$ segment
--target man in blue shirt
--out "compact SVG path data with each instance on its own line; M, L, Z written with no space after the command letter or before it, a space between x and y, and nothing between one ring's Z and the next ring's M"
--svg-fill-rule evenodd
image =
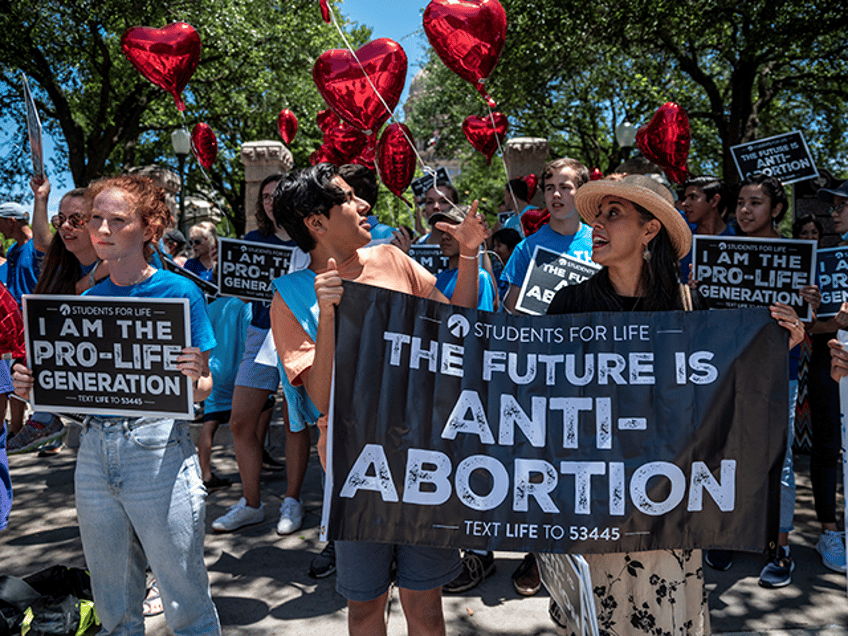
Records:
M590 262L592 250L592 231L590 227L582 223L574 205L574 199L577 189L589 181L589 170L575 159L561 158L548 163L542 175L542 184L547 209L550 213L550 221L536 232L519 243L503 271L500 279L510 284L504 305L510 313L515 313L515 306L537 244L553 251Z

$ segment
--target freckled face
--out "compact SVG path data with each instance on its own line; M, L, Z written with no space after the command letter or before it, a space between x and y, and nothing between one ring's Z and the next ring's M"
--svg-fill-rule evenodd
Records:
M131 196L117 188L108 188L94 198L88 228L92 244L99 258L106 260L117 260L132 256L134 252L143 253L144 244L152 238L152 233L143 224L139 215L135 210Z

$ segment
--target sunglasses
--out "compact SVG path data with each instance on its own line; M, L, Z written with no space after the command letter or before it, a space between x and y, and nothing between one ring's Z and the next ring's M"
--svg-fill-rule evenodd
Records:
M848 201L844 201L840 203L834 204L830 207L829 212L832 214L841 213L839 212L843 210L848 209Z
M58 229L67 222L73 229L79 229L83 227L84 223L81 215L77 214L72 214L66 217L64 214L58 214L51 218L51 224L54 229Z

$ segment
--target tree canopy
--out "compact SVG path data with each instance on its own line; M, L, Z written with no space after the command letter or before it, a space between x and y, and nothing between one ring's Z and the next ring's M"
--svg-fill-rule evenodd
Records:
M745 3L728 0L636 0L628 3L600 0L589 3L529 3L517 0L501 0L508 17L507 40L501 60L486 87L498 103L498 109L510 117L511 135L549 138L555 156L572 156L607 173L618 164L621 150L615 142L614 127L626 120L638 125L646 123L660 105L669 100L680 104L690 116L692 139L690 167L694 173L717 172L732 182L738 179L729 151L729 146L801 128L819 166L840 172L848 163L848 44L843 25L844 5L836 0L809 3L798 0L755 0ZM470 149L461 132L461 122L469 114L485 114L486 106L469 85L451 73L433 54L426 70L425 89L410 108L409 124L418 138L428 139L435 127L441 131L437 154L444 157L468 156Z
M30 79L46 134L61 141L57 160L70 169L75 186L85 186L93 179L135 165L174 163L169 133L184 123L171 96L142 77L122 55L119 38L131 26L161 27L173 21L186 21L199 32L202 43L200 63L185 92L185 124L190 130L196 122L205 121L217 134L219 157L205 177L193 164L188 183L192 190L213 190L228 203L228 212L238 229L244 229L243 168L239 155L241 143L258 139L279 139L275 124L281 108L290 108L299 119L299 132L290 149L301 166L322 139L313 116L325 106L312 81L311 70L315 59L326 49L340 46L338 33L323 22L315 0L288 0L280 2L261 0L84 0L77 2L0 0L0 26L6 38L0 54L0 104L6 113L22 110L21 71ZM18 148L6 147L0 178L6 191L20 186L29 173L28 156L20 151L26 140L25 121L16 117ZM350 24L344 26L355 46L368 40L369 30Z

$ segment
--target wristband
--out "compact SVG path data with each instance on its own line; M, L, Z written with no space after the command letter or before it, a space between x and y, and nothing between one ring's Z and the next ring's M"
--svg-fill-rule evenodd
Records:
M476 256L468 256L461 254L460 253L460 258L471 260L475 260L476 261L478 257Z

